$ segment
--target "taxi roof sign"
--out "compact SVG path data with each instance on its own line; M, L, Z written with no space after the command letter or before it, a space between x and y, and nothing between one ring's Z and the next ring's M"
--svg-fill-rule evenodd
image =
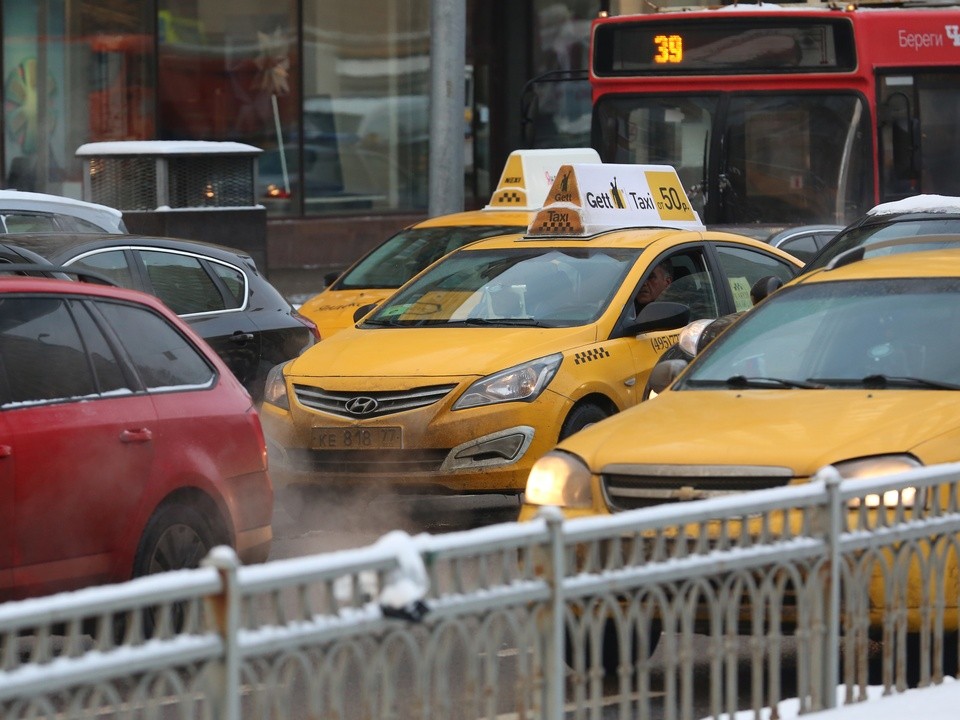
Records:
M570 164L561 168L542 208L529 225L528 236L588 236L604 230L631 227L661 227L700 231L706 229L689 200L674 167L665 165L611 164Z
M552 148L550 149L525 149L513 151L507 159L498 184L484 210L521 210L534 211L543 207L547 194L554 182L560 167L566 164L600 164L601 160L597 151L592 148Z

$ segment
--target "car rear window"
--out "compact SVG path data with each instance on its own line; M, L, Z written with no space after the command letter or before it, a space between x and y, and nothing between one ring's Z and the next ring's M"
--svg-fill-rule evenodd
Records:
M119 303L100 301L97 305L105 317L120 336L145 386L152 391L209 387L214 381L217 374L198 349L165 320L147 309Z

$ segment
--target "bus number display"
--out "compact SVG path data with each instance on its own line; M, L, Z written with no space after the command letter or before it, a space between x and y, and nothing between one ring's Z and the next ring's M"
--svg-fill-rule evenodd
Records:
M662 64L671 63L680 63L683 59L683 40L681 35L673 34L671 35L656 35L654 39L656 47L656 53L654 57L654 62Z
M595 34L593 68L597 76L627 76L694 73L711 74L833 72L851 71L857 66L852 25L848 18L802 18L791 15L786 17L748 17L736 21L722 20L681 22L659 18L599 26Z

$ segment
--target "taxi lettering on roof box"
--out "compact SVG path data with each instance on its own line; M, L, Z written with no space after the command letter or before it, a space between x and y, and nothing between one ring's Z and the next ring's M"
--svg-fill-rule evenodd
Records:
M674 168L666 165L595 164L570 164L561 168L541 210L528 227L528 236L588 235L612 228L656 226L698 231L706 229L689 200Z
M483 210L537 210L543 206L548 192L555 180L558 171L561 166L569 164L599 164L601 160L597 151L591 148L559 148L557 149L526 149L513 151L508 158L497 187L493 193L489 203Z

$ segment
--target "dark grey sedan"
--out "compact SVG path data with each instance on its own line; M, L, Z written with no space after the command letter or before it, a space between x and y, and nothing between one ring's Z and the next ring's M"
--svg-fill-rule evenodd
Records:
M137 289L158 297L193 327L223 359L257 402L261 399L266 375L272 367L298 355L319 338L313 323L299 314L260 272L251 256L230 248L201 242L152 236L71 234L7 234L0 240L0 262L28 262L70 266L93 271L110 279L120 286Z

